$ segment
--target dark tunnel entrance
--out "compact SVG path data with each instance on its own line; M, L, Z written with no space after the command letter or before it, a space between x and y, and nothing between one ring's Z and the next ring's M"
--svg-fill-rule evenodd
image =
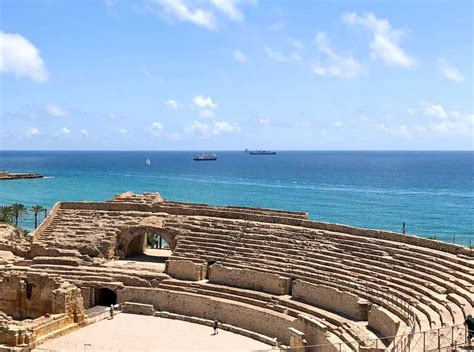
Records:
M95 288L95 303L96 305L105 306L115 305L117 302L117 296L116 292L110 289L106 288Z

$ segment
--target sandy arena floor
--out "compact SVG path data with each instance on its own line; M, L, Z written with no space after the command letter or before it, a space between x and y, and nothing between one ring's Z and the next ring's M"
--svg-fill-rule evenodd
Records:
M51 350L70 351L245 351L271 349L271 347L255 340L236 334L220 330L218 335L212 336L212 328L205 326L176 320L129 314L119 314L112 320L104 320L77 330L69 334L47 342L33 350L38 352Z

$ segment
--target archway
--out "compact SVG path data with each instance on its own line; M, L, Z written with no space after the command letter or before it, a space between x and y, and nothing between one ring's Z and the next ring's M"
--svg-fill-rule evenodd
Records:
M147 240L147 234L145 233L141 233L142 232L141 230L139 234L133 236L132 232L132 237L128 244L123 249L126 258L127 257L137 255L144 252L146 248Z
M163 244L168 244L170 250L172 251L176 245L176 233L171 229L164 227L164 218L156 216L151 216L142 220L138 226L134 226L122 229L117 235L116 252L115 254L121 259L139 256L145 253L148 243L150 249L163 249Z
M117 302L117 296L116 292L110 289L106 288L95 288L95 305L106 306L115 305Z

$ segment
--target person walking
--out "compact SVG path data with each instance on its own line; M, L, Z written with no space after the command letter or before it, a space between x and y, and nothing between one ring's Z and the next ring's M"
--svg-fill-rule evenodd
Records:
M113 319L114 317L114 306L112 303L110 306L110 319Z
M219 324L217 320L214 320L213 327L214 332L213 335L217 335L218 333L218 324Z

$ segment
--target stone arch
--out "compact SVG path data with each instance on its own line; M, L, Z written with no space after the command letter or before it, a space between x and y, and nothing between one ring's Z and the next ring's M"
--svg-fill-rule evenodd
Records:
M127 257L142 253L143 253L146 248L147 238L147 233L157 233L168 243L172 252L175 248L176 244L176 237L174 233L168 229L164 227L164 218L155 216L149 216L151 217L144 218L138 225L129 227L123 229L117 234L116 253L119 257Z

